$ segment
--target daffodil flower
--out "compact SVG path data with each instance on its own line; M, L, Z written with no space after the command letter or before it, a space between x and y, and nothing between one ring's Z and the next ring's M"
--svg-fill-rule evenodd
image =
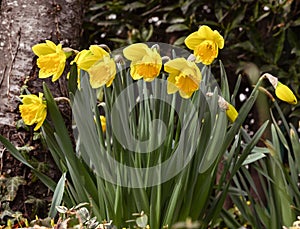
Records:
M38 56L37 63L37 64L40 69L39 74L39 78L47 78L53 75L52 80L53 82L57 80L62 74L64 70L67 56L66 55L62 48L61 44L56 45L52 41L46 40L46 42L44 43L38 44L33 46L32 49L34 53Z
M238 113L235 108L234 106L229 103L227 105L226 114L230 122L233 123L236 119L238 117Z
M162 59L160 55L155 48L151 49L146 44L140 43L136 43L138 44L133 44L127 47L123 50L124 57L131 61L130 69L130 73L133 79L137 80L142 78L147 82L153 81L159 74L162 66Z
M105 56L97 62L91 67L87 70L90 76L90 83L93 89L94 88L99 88L105 84L108 88L112 83L115 77L116 73L116 66L114 60L109 56Z
M78 68L78 76L81 69L88 72L90 76L90 83L93 88L98 88L106 84L107 87L111 85L116 74L116 68L114 60L110 57L109 53L102 48L97 45L91 45L88 50L83 50L77 54L75 58L71 63L76 63Z
M187 60L183 58L176 58L176 59L168 61L164 66L164 70L169 73L169 76L167 80L167 90L168 94L172 94L177 92L178 91L183 98L190 98L195 91L199 89L199 85L202 77L201 73L197 65L193 62Z
M238 117L238 113L234 106L228 102L221 96L219 96L218 100L218 104L220 108L226 112L227 117L232 124L236 119ZM213 93L209 92L205 95L209 96L213 96Z
M196 58L196 62L201 62L206 65L210 65L218 55L218 49L222 49L224 46L224 38L220 35L218 31L214 30L214 31L209 27L205 25L204 25L200 27L198 31L194 32L188 36L185 40L185 43L188 48L194 51L194 55Z
M297 99L296 97L290 88L284 84L278 81L278 78L268 73L266 73L262 76L265 77L266 77L272 85L274 87L276 96L281 100L293 105L297 104Z
M47 110L46 101L43 101L43 93L39 93L39 96L33 95L21 95L22 101L23 104L19 106L20 113L23 120L26 125L32 125L35 123L37 124L34 129L34 131L38 130L42 125L45 119L47 114Z
M275 88L275 93L277 97L281 100L293 105L297 104L297 100L294 94L291 90L290 88L283 84L279 82L278 83L276 89Z
M224 110L225 110L228 120L232 123L235 121L238 116L238 113L234 106L225 100L223 97L219 96L219 98L218 103L220 108Z

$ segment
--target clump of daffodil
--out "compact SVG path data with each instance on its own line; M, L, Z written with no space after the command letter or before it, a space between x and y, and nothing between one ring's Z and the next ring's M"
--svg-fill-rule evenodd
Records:
M156 48L149 48L146 44L140 43L136 43L138 44L133 44L127 47L123 50L124 57L131 61L130 69L130 73L133 79L137 80L142 78L147 82L153 81L159 74L162 66L162 59Z
M42 125L47 115L47 110L46 101L43 100L43 93L39 93L39 96L33 95L21 95L22 101L23 104L19 106L20 113L23 120L26 125L32 125L35 123L37 124L34 129L35 131L39 129Z
M278 81L278 78L268 73L266 73L262 76L265 77L266 77L272 85L274 87L276 96L281 100L286 102L290 104L297 104L297 99L296 97L290 88L287 86Z
M236 119L238 117L238 113L234 106L228 102L221 96L219 96L218 99L218 104L220 108L226 112L227 117L232 124ZM205 95L210 96L214 95L212 94L214 93L209 92Z
M201 73L198 67L195 63L196 62L189 61L183 58L177 58L167 62L164 66L164 70L169 73L169 76L167 80L167 90L168 94L172 94L177 92L178 91L183 98L189 98L191 97L193 93L199 89L199 85L202 77Z
M63 51L62 46L61 44L56 45L52 41L46 40L46 42L44 43L38 44L33 46L32 49L34 53L38 56L37 63L37 64L40 69L39 74L39 78L47 78L53 75L52 80L53 82L57 80L62 74L64 70L67 57L65 52Z
M224 38L220 35L218 31L214 30L214 31L209 27L205 25L201 26L200 26L199 30L191 34L185 39L185 43L188 48L194 51L194 55L196 59L196 62L201 62L206 65L210 65L213 61L218 55L218 49L222 49L224 46Z
M104 49L97 45L91 45L88 50L83 50L78 53L72 63L76 62L78 69L78 76L81 69L88 72L90 76L90 83L93 88L98 88L106 84L107 88L111 85L116 74L116 66L114 60L111 58L109 53L104 50Z

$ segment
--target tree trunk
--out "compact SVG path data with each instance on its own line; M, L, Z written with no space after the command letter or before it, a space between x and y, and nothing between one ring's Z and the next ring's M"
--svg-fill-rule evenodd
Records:
M36 65L36 58L31 48L35 44L44 42L46 39L51 40L57 44L60 42L65 46L74 48L78 48L80 39L84 8L88 0L0 0L0 51L1 55L0 60L0 134L7 138L16 146L22 146L26 144L35 145L35 150L29 154L47 163L50 168L47 173L54 181L60 175L51 162L51 155L45 149L41 150L42 146L39 142L32 142L32 133L20 130L16 131L16 121L20 119L18 108L20 91L22 86L26 84L30 92L36 94L42 91L42 82L46 80L51 91L54 92L54 96L61 96L63 89L66 84L65 75L58 80L58 82L52 83L50 78L41 80L37 78L38 69ZM29 208L25 201L30 196L34 196L34 198L51 199L51 193L42 185L40 181L33 181L32 174L28 168L16 160L5 150L4 146L0 142L0 175L9 177L16 176L21 176L27 181L27 185L23 185L18 191L18 194L10 204L10 208L14 211L21 211L25 217L33 218L36 213L33 208ZM37 212L41 218L43 214L47 216L47 205ZM0 203L0 211L2 212L2 206Z
M60 42L69 47L77 48L79 44L84 6L87 2L87 0L0 0L1 5L0 20L0 51L1 55L0 62L0 134L5 135L12 140L19 139L11 135L16 134L15 129L16 120L19 119L18 108L20 89L27 77L36 78L37 69L35 63L34 55L31 49L32 46L47 39L54 41L56 43ZM55 83L53 88L61 88L62 82ZM0 146L0 154L1 152L1 144Z

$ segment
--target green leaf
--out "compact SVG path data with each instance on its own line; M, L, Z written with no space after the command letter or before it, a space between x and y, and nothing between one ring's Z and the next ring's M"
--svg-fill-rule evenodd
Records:
M184 24L176 24L172 25L168 27L167 26L166 32L169 33L181 31L189 30L189 27Z
M63 173L55 189L52 200L51 206L49 212L49 216L50 218L54 218L56 215L57 211L56 207L59 206L60 206L63 196L65 188L64 189L65 185L66 177L66 173Z
M281 56L284 46L285 38L285 30L283 30L282 32L281 30L281 35L280 35L278 40L276 44L276 47L274 57L273 63L276 64Z
M132 11L136 9L145 7L147 5L143 3L138 1L136 1L131 3L124 5L126 6L122 9L125 11Z
M246 165L252 163L261 159L265 157L266 155L262 153L254 153L249 155L248 155L244 162L243 161L242 165Z
M76 93L77 87L78 76L77 65L76 63L73 63L71 66L68 82L68 88L69 92L73 93L74 94Z

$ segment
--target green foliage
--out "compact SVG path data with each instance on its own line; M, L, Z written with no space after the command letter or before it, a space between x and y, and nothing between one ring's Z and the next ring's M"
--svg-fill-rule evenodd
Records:
M191 218L201 222L200 228L217 225L227 194L231 192L230 181L243 166L264 157L264 151L255 148L267 125L266 122L252 138L244 136L241 126L257 98L260 81L256 86L251 95L240 110L238 119L228 127L228 122L224 111L217 108L218 95L216 90L211 98L207 99L206 92L210 91L214 84L209 69L204 67L201 88L193 97L191 103L194 110L187 110L189 100L181 100L183 108L175 112L174 108L179 95L164 95L165 88L157 80L147 84L143 81L133 82L127 71L121 70L118 77L113 83L113 88L104 88L105 114L114 114L114 108L120 109L119 114L125 115L129 120L132 137L129 132L121 135L142 139L150 139L147 148L157 144L156 139L149 137L157 135L157 139L163 139L165 134L169 133L159 147L144 155L126 149L112 130L113 125L119 125L124 117L113 116L107 115L107 126L105 136L102 132L97 103L97 94L92 90L88 81L88 76L81 72L81 83L82 87L79 91L72 87L71 100L74 118L78 133L75 153L71 139L55 101L45 83L44 92L49 112L53 125L45 122L42 128L43 135L56 164L63 174L62 178L56 186L50 214L53 218L56 207L62 199L66 206L70 207L83 202L89 202L92 207L92 212L100 221L113 220L114 225L125 226L127 221L132 218L132 212L144 212L134 220L136 224L143 228L147 222L152 228L158 228ZM178 152L184 152L189 160L182 168L165 181L165 172L161 169L153 173L150 169L157 164L164 162ZM41 174L9 143L2 137L1 142L18 158L34 170L50 188L54 190L52 183ZM142 176L139 172L129 173L107 160L107 154L123 165L138 168L144 168L146 172ZM156 119L162 120L166 125L167 130L161 130L159 126L149 129L149 123ZM220 63L222 71L222 91L229 92L228 84L222 63ZM134 106L131 99L135 98L133 91L137 90L146 98ZM223 173L216 184L219 162L224 163ZM149 99L153 97L163 99L169 98L171 106L166 103ZM73 71L70 76L70 81L77 81L77 71ZM151 185L144 183L154 178L158 178L159 183ZM120 111L126 111L126 107L133 107L128 117ZM115 174L119 184L112 182L110 177ZM127 86L136 86L134 90L128 90ZM127 182L133 182L134 186L130 187ZM200 127L197 120L202 120ZM196 146L194 154L192 145ZM128 181L119 179L127 177Z
M300 170L299 163L300 158L299 151L299 137L293 125L288 126L281 109L275 100L275 106L280 115L283 124L279 127L278 120L272 115L273 123L271 127L272 140L264 142L268 148L269 152L266 157L258 163L253 164L252 169L258 174L259 182L255 181L247 169L243 168L234 180L236 185L248 193L240 196L230 196L245 219L256 228L260 227L273 228L278 228L283 225L287 226L292 225L292 223L300 212L298 207L300 198L299 185L299 174ZM287 131L289 134L287 138L282 131Z

